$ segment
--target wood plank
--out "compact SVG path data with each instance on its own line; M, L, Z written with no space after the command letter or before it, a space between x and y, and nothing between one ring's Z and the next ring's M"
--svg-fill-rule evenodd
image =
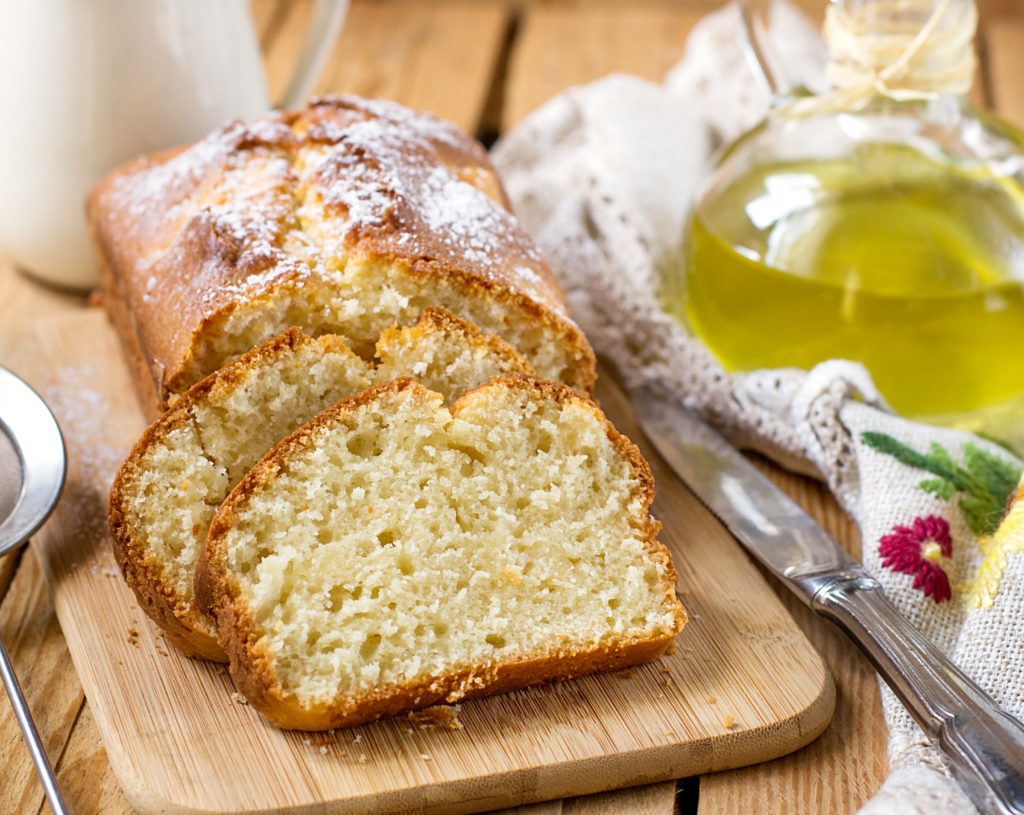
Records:
M875 670L857 648L840 632L809 611L779 582L767 577L791 614L825 660L837 684L837 708L831 724L819 739L796 753L756 766L702 777L698 812L702 815L741 812L814 813L823 812L856 812L881 785L887 773L887 730L880 702ZM859 529L817 481L780 470L765 460L754 457L760 468L824 526L858 560L861 547ZM771 802L770 810L764 809L766 800Z
M276 31L275 20L285 7L283 0L250 0L250 8L252 15L254 27L262 49L266 50Z
M36 558L29 552L21 560L21 564L0 609L0 635L9 653L46 752L52 764L56 764L64 748L84 699L80 682L72 664ZM0 796L0 813L35 813L44 802L44 794L6 694L0 694Z
M83 706L60 761L56 768L58 782L63 796L71 811L79 815L131 815L134 811L125 798L111 768L90 708L87 701ZM40 808L38 815L47 815L50 811L45 801Z
M12 581L22 555L21 549L7 554L0 557L0 602L5 596L8 588Z
M540 803L514 807L494 811L493 815L562 815L563 811L563 806L561 801L549 801Z
M1024 128L1024 94L1021 89L1024 78L1024 7L1015 17L996 17L988 19L984 27L987 55L988 78L992 93L992 105L1003 116L1018 127Z
M670 815L674 809L676 783L670 782L636 787L590 796L565 800L562 807L562 815L621 815L625 813L632 815Z
M686 36L702 16L688 7L654 4L623 7L601 5L587 8L585 16L573 7L558 5L531 5L524 8L507 78L503 127L506 131L549 99L570 87L597 79L616 70L659 81L668 69L681 59Z
M589 8L585 17L574 4L531 4L524 7L509 77L503 128L507 130L547 100L570 87L589 82L619 70L656 81L683 57L686 36L706 12L693 3L670 5L657 1L626 6L615 1ZM981 107L989 107L993 101L988 94L986 49L983 35L978 35L979 70L970 93L971 102ZM796 4L819 25L823 18L824 4L816 0L804 0ZM1020 42L1021 33L1012 32L999 38ZM995 30L990 24L982 34Z
M855 812L879 789L887 774L887 730L881 708L875 671L842 633L828 629L793 598L786 606L827 663L837 683L837 708L831 725L820 738L797 753L752 767L704 776L701 781L698 813L770 812L786 813ZM771 801L770 809L765 808L765 801Z
M86 295L65 292L38 282L18 271L11 264L0 261L0 303L2 307L2 320L0 324L0 337L15 339L20 332L41 319L54 315L80 309L85 305ZM0 356L0 366L5 363Z
M1024 18L1024 6L1022 6L1020 0L976 0L980 14L983 19L990 17L1002 17L1015 16L1019 18Z
M286 3L277 5L272 14L266 17L264 33L261 38L269 92L273 104L277 104L287 88L300 53L312 12L313 3L309 0L292 0Z
M51 360L33 369L50 381L35 382L67 429L70 460L68 493L39 537L56 608L109 757L130 802L141 811L188 806L226 812L244 808L283 811L320 801L345 800L357 812L421 807L427 811L473 811L730 767L786 752L806 743L825 727L833 704L832 685L820 661L738 547L656 458L651 460L660 491L655 510L666 526L662 538L675 551L683 600L692 617L675 653L634 671L549 685L464 704L460 715L463 731L419 733L397 719L318 738L314 745L266 725L250 708L232 702L230 683L217 666L184 659L165 646L115 572L104 516L104 502L112 468L143 427L113 335L101 313L85 312L41 325L29 344ZM599 396L623 431L637 437L623 396L607 386ZM664 788L628 793L629 800L661 800Z
M315 94L346 92L386 98L448 118L474 134L478 130L495 66L495 58L503 39L510 12L501 3L480 3L469 0L438 0L434 2L416 2L412 0L354 0L339 39L314 89ZM265 57L273 96L279 96L300 49L311 7L309 0L297 0L289 5L289 12Z

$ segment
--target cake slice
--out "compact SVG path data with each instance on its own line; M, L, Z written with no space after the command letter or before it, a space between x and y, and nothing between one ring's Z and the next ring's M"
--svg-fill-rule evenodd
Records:
M636 447L610 425L593 402L563 385L528 377L496 378L446 407L442 396L406 378L384 383L332 407L288 437L251 470L216 513L195 577L199 605L214 614L236 685L254 707L280 727L313 730L355 725L398 712L644 662L659 656L682 628L686 616L675 595L676 573L667 550L655 539L659 526L647 513L653 497L653 477Z
M467 390L485 383L493 377L501 375L535 375L534 369L515 349L496 335L485 333L476 326L441 308L430 308L423 312L413 327L392 326L382 333L376 344L374 382L381 383L409 375L428 388L443 394L447 402L453 402Z
M392 378L399 372L416 375L430 386L455 396L500 374L533 373L532 367L503 341L442 310L430 308L413 327L390 330L379 340L377 354L382 360L377 370L352 352L338 336L326 335L313 339L295 327L261 345L193 387L147 430L117 473L108 503L116 559L144 609L164 630L168 641L189 655L225 662L226 656L217 643L213 621L195 607L193 585L195 565L213 515L230 490L274 444L328 406L363 390L383 376Z

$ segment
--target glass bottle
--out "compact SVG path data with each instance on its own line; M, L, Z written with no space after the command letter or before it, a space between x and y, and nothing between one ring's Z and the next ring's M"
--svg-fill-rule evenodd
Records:
M730 370L791 366L807 368L828 358L862 361L895 411L920 420L955 425L1020 442L1024 433L1024 134L996 117L973 109L965 99L975 70L972 43L977 18L973 0L838 0L829 7L825 30L830 51L829 78L834 90L818 97L799 92L778 101L766 119L727 148L692 212L687 239L685 274L666 283L667 304Z

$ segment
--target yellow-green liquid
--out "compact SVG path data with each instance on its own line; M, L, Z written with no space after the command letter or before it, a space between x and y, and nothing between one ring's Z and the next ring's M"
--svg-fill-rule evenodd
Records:
M825 359L842 358L864 362L886 399L901 414L920 418L955 417L1014 402L1024 396L1024 202L1017 185L983 171L959 170L900 145L865 145L842 159L781 164L754 169L705 199L696 210L688 240L685 286L669 295L673 306L729 370L790 366L808 368Z

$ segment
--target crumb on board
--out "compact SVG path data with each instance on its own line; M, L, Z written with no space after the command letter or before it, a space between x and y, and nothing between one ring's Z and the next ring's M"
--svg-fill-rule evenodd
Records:
M460 705L436 705L417 711L413 711L407 714L407 719L422 730L431 727L450 731L463 730L463 725L459 719Z
M708 704L715 704L717 701L716 697L712 696L707 696L706 700Z
M734 717L730 715L723 716L722 725L727 729L731 729L735 726L735 721Z
M366 755L364 754L360 754L358 758L359 763L362 764L366 764L368 760Z
M248 705L248 701L240 692L235 691L231 693L231 697L232 701L242 705Z
M631 669L627 669L620 672L616 675L621 679L631 679L634 677L634 673Z
M671 641L668 646L664 652L664 655L669 656L673 655L676 650L676 645L675 641Z
M425 761L430 761L433 759L428 754L422 753L421 752L420 757L420 758Z
M138 647L139 643L139 631L133 627L128 629L127 636L127 642L134 647Z

